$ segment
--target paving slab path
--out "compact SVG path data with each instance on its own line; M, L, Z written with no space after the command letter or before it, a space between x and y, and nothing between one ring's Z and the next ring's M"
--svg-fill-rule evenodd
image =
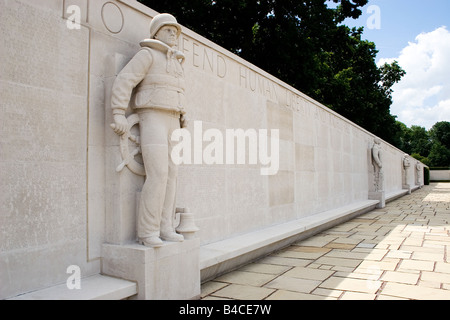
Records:
M450 298L450 183L432 183L432 184L387 204L385 208L378 209L320 233L215 279L202 285L202 299L263 300L387 300L401 299L418 300L446 300Z

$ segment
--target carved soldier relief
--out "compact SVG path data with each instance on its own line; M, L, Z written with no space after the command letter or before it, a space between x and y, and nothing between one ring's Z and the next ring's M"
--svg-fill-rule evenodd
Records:
M173 131L185 125L185 85L183 64L185 55L176 48L181 31L181 27L173 16L169 14L159 14L153 18L150 27L150 38L140 42L141 49L131 60L118 75L113 85L111 103L115 123L110 126L121 138L121 151L123 162L117 167L117 171L121 171L126 165L135 174L147 176L142 190L138 215L137 232L140 243L150 247L158 247L164 244L162 240L178 242L185 240L181 234L176 233L174 226L175 202L178 169L171 159L171 153L173 146L170 138ZM124 114L130 104L134 112L127 118ZM132 127L139 125L139 135L133 134ZM142 165L134 157L138 154L142 155Z

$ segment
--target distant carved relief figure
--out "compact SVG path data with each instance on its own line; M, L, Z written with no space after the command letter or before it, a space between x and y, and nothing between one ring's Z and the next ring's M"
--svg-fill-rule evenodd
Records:
M422 186L422 167L420 162L417 162L415 167L416 169L417 184L418 186Z
M383 168L382 158L381 141L379 138L375 138L374 141L374 145L372 149L372 156L374 167L374 188L376 192L385 190L384 189L383 185L384 183Z
M409 193L411 192L410 183L408 175L408 171L411 165L411 164L409 160L409 156L408 154L404 154L402 163L403 167L402 174L402 178L403 188L408 190L408 194Z
M140 243L150 247L157 247L163 244L162 240L179 242L184 240L183 236L177 233L174 228L175 202L177 183L178 167L171 161L172 142L170 138L173 131L185 126L185 105L184 101L185 85L183 65L185 58L182 52L175 49L181 32L181 27L173 16L169 14L160 14L154 17L150 25L150 39L141 40L141 49L124 68L118 75L113 86L111 104L115 122L112 127L117 134L121 136L127 133L130 128L129 120L125 114L131 99L133 90L135 90L135 97L130 105L139 117L140 136L139 140L145 171L146 179L141 194L139 207L137 232Z
M406 171L411 165L409 159L409 155L405 154L403 158L403 166Z

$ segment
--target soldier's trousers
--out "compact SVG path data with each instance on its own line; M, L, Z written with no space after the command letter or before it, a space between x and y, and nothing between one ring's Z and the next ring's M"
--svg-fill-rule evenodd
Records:
M176 195L178 169L171 159L171 154L174 143L170 140L173 131L180 128L180 114L176 112L153 109L144 109L138 111L140 122L140 134L142 155L146 172L146 179L141 193L141 197L139 206L137 231L140 239L174 232L175 199Z

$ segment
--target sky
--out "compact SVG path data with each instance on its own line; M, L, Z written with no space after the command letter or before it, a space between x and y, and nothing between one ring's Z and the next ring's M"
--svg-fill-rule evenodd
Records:
M416 125L429 129L438 121L450 121L450 0L369 0L368 4L362 8L363 14L358 20L348 19L343 23L351 27L364 27L363 38L375 43L378 51L377 62L378 66L396 60L406 73L402 80L393 87L393 103L391 107L391 114L397 116L397 120L401 121L409 127Z

